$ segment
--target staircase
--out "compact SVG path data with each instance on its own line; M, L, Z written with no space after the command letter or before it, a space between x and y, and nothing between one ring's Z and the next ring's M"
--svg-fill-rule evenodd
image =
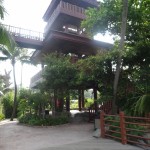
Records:
M112 100L110 100L105 102L104 102L98 106L97 112L98 111L99 112L104 111L105 114L110 114L112 109ZM95 106L93 103L89 108L89 122L94 122L94 120L97 114L95 112Z

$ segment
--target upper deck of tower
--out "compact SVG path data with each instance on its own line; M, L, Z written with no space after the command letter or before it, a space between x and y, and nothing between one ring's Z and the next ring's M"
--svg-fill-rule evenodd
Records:
M93 8L91 7L97 7L98 5L98 4L97 0L63 0L63 2L68 3L75 6L81 7L85 9L87 9L89 7ZM45 13L43 17L43 19L46 23L50 17L51 16L58 5L62 0L52 0Z
M85 10L90 7L91 8L96 7L98 6L98 2L95 0L52 0L45 13L43 17L43 20L48 23L47 24L45 28L45 36L49 34L50 30L64 31L65 28L68 28L68 26L72 25L79 31L80 26L82 19L83 21L86 17L85 14Z

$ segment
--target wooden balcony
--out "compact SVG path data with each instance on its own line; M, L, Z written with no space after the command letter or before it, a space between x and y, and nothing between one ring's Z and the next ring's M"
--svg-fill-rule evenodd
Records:
M40 71L31 78L30 83L30 88L32 88L36 87L38 83L42 82L43 80L42 76L43 70Z
M50 17L45 28L45 34L47 34L51 28L56 19L60 14L64 14L72 17L77 18L80 20L82 20L86 18L85 13L85 9L81 7L75 6L77 5L72 5L72 4L61 1L60 2L55 10Z
M41 49L43 40L44 38L44 34L40 32L30 30L21 28L8 25L6 25L2 24L3 27L11 34L12 34L13 37L17 44L21 47L32 48Z

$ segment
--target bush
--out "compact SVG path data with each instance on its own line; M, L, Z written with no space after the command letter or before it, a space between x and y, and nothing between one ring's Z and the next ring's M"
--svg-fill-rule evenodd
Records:
M13 106L13 92L11 92L7 93L2 99L2 102L4 110L4 113L6 118L10 118L12 114Z
M90 98L86 98L88 99L85 99L85 107L88 108L94 103L94 100Z
M4 114L0 114L0 121L5 119L5 118Z
M65 116L54 117L50 116L46 117L47 118L42 118L38 116L29 114L26 114L26 115L19 117L19 122L22 123L31 125L40 126L51 126L65 124L69 122L69 117Z

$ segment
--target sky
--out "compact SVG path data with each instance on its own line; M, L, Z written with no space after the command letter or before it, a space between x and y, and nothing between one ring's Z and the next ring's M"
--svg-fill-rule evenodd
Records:
M52 0L4 0L4 6L7 12L7 13L3 22L5 24L32 30L42 32L44 31L44 27L46 23L42 20L42 18L45 12L51 1ZM41 66L37 66L37 67L30 65L24 65L23 70L23 75L22 79L23 83L23 87L29 87L31 77L41 70ZM12 68L9 62L0 62L0 74L4 74L4 70L6 69L8 71L12 70ZM16 74L17 84L20 85L21 79L21 67L20 63L17 63L16 66ZM11 74L11 82L13 82L12 73Z
M34 31L43 32L46 24L42 19L43 16L45 12L51 1L52 0L4 0L4 6L7 12L7 13L3 22L5 24L23 28L32 30ZM23 75L22 79L23 83L23 87L29 87L31 77L41 70L41 67L39 66L36 67L31 65L24 65L23 70ZM10 67L9 62L5 62L5 63L0 62L0 74L4 74L4 70L6 69L8 71L12 70L11 65ZM19 86L21 79L21 67L20 63L17 63L16 66L16 73L17 83ZM111 37L108 35L105 36L105 37L99 34L94 38L97 40L101 40L102 38L104 42L108 42L113 43L112 37ZM10 81L13 82L13 80ZM12 73L11 76L12 78Z

